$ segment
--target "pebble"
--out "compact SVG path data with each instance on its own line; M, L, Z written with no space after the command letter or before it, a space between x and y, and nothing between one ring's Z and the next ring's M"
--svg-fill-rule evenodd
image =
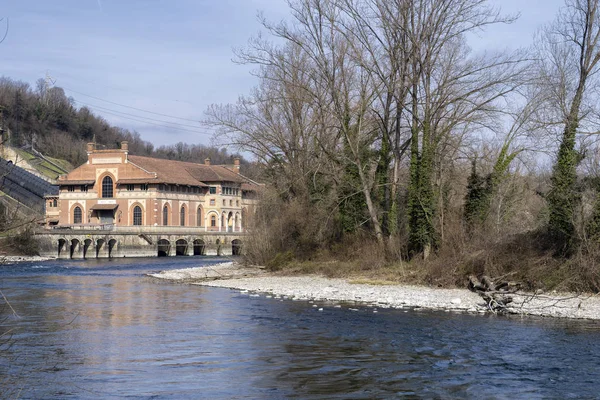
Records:
M279 299L292 299L296 301L302 300L314 302L332 302L334 308L343 308L339 302L349 305L354 302L361 307L375 304L379 307L401 309L405 312L415 309L444 310L451 310L463 312L484 313L489 312L480 296L465 289L445 289L406 285L394 285L376 286L364 284L352 284L345 280L311 276L287 277L263 274L247 277L235 277L199 282L200 285L238 289L243 295L249 292L264 293ZM577 295L567 293L552 293L537 297L533 294L513 294L514 301L508 311L519 314L594 319L600 319L600 296ZM201 267L181 270L178 279L173 275L152 274L158 278L177 280L188 280L196 276L203 279L206 268ZM213 269L226 268L228 272L236 268L230 263L210 267ZM358 307L348 308L353 311L358 311Z

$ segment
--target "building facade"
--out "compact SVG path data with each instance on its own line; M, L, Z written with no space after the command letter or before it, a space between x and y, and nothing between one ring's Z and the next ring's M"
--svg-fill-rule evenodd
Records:
M48 227L54 229L120 231L132 231L154 233L190 232L219 233L244 233L249 218L253 214L260 185L241 175L239 159L235 159L232 166L211 165L209 158L201 164L130 155L127 142L121 142L121 149L99 150L91 143L87 145L88 159L86 163L58 179L59 195L46 197L46 216Z

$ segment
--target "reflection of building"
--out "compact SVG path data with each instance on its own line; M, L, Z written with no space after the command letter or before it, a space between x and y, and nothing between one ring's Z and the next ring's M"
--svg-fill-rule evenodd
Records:
M120 227L156 227L148 231L162 230L169 231L170 227L192 227L203 232L243 232L246 220L253 210L259 185L240 174L239 159L235 159L234 166L210 165L210 158L200 164L129 155L127 142L122 142L120 150L97 150L92 142L87 146L88 162L58 179L59 196L47 196L46 204L47 218L50 223L59 227L75 229L107 229L119 231Z

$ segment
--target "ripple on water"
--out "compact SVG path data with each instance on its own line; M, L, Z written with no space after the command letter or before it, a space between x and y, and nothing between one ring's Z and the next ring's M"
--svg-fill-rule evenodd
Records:
M0 271L1 286L20 318L9 316L2 328L13 329L10 346L1 352L0 375L8 376L23 398L108 397L114 396L173 398L217 398L388 398L400 397L449 398L594 398L599 392L600 329L596 322L525 318L505 318L436 312L382 309L373 315L371 307L354 307L358 312L345 308L326 307L319 313L309 302L277 301L263 297L249 297L232 290L170 284L143 277L146 272L199 265L203 259L187 258L183 260L154 260L50 263L10 266Z

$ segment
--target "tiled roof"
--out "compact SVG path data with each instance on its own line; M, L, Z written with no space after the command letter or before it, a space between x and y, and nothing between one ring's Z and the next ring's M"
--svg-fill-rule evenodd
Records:
M129 162L142 168L148 172L156 174L158 182L173 184L196 186L202 186L214 182L229 182L253 184L250 180L224 166L218 165L208 165L146 157L130 155L128 158Z
M59 179L58 181L58 185L94 185L95 181L96 180L91 179L87 180L72 180L64 181L64 179Z
M229 182L242 184L242 190L257 190L259 185L227 167L222 165L209 165L162 159L139 156L129 155L127 164L120 164L118 184L161 183L188 186L196 186L205 187L212 183L218 183ZM93 163L80 166L65 176L61 176L58 181L58 185L94 184L96 180L96 168Z
M152 177L153 178L148 177L150 178L135 178L119 179L117 182L118 185L129 184L147 184L157 182L159 181L156 178Z

